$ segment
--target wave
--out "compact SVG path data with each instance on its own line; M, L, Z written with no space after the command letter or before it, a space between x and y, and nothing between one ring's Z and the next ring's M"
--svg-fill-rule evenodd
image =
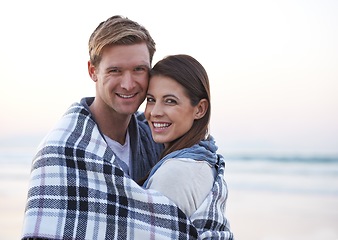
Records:
M251 161L270 161L274 162L295 163L338 163L338 155L307 155L305 154L299 155L271 154L256 154L258 153L250 154L246 154L248 153L242 154L233 154L229 153L231 154L223 154L224 157L229 160Z

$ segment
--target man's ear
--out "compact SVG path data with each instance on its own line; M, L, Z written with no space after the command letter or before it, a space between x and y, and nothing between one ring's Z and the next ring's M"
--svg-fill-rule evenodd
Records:
M90 61L88 61L88 72L91 79L95 82L97 81L96 70L95 66L93 64L92 65Z
M206 113L208 109L209 105L208 101L205 99L201 99L198 104L197 103L195 110L196 108L195 115L195 119L199 119L203 117Z

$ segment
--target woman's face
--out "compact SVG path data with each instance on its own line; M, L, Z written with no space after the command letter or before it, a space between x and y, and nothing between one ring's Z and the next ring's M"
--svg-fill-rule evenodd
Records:
M186 94L182 85L181 85L173 79L165 76L153 76L150 80L146 99L147 101L145 112L145 116L147 119L152 132L152 135L155 142L160 143L164 143L164 146L185 134L192 126L198 111L198 106L192 106L190 99Z

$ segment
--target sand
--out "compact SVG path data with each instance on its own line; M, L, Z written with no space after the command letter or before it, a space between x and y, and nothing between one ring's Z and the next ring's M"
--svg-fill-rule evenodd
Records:
M282 194L273 194L266 192L230 191L227 207L227 215L236 238L240 240L317 240L338 240L338 201L337 197L323 196L314 196ZM22 191L18 192L12 191L12 193L6 196L1 196L0 204L1 220L0 218L1 232L1 239L19 239L21 231L22 220L26 194Z
M227 207L227 215L231 225L232 230L237 240L334 240L338 239L338 196L324 196L305 194L276 193L255 191L238 191L230 189Z
M14 240L20 239L21 231L23 220L26 198L27 194L28 182L28 178L26 181L22 179L14 179L10 181L1 180L0 191L0 226L1 226L0 233L0 240Z

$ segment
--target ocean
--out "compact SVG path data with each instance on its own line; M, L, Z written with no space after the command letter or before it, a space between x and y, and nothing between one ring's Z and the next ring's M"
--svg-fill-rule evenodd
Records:
M233 153L229 154L223 154L226 162L226 167L225 176L229 189L259 191L295 193L333 195L338 196L338 155L306 155L278 154L254 153L250 154L246 153ZM28 181L32 158L34 154L34 148L0 149L0 181L3 183L9 183L17 181ZM10 185L1 184L0 190L2 195L5 191L12 191Z
M317 155L299 154L268 154L264 153L246 154L237 153L235 154L224 154L226 162L226 171L225 176L227 180L229 189L246 190L290 193L305 194L318 194L338 196L338 155L326 154Z

